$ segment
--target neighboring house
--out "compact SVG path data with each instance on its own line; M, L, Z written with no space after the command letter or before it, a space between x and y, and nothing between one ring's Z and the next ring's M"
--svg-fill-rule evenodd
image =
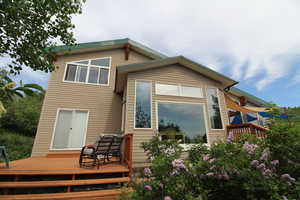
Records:
M55 64L58 68L51 74L43 106L33 149L32 156L43 156L53 153L77 152L86 144L94 143L98 136L103 133L133 133L133 159L135 163L145 162L146 157L141 147L141 143L147 141L159 132L162 139L171 138L180 139L184 146L197 142L200 138L210 144L226 138L226 128L230 123L231 114L247 108L241 106L260 107L265 107L268 103L243 91L231 87L239 82L237 82L200 64L181 56L173 57L168 57L143 45L129 39L116 40L79 44L75 46L59 46L54 49L57 55Z

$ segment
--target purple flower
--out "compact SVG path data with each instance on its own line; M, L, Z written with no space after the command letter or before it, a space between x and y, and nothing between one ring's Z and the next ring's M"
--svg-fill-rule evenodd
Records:
M251 161L250 165L254 167L257 167L259 165L259 161L258 160L255 160Z
M208 154L206 154L205 156L204 154L203 161L208 161L210 158Z
M166 196L165 195L164 200L171 200L173 199L169 196Z
M159 184L159 186L162 190L164 187L164 186L161 182L161 184Z
M184 161L180 159L176 159L172 161L172 166L177 169L182 169L186 170L186 168L184 164Z
M262 164L259 164L256 168L261 170L265 170L266 167L264 163L260 163Z
M230 132L227 138L227 142L230 144L232 144L234 141L234 136L232 132Z
M152 191L152 187L150 185L146 185L145 188L147 191Z
M272 175L272 171L270 169L266 169L261 173L265 176L271 176Z
M265 148L262 153L261 158L260 156L260 160L267 161L269 157L270 152L269 148Z
M270 162L272 163L270 164L274 165L278 165L279 164L279 160L274 160Z
M257 149L257 145L253 144L249 144L247 141L243 146L243 148L246 152L250 154L254 154L255 152L256 147Z
M295 182L295 179L293 178L288 174L284 174L280 176L282 177L281 178L286 181L288 181L286 182L290 185Z
M146 176L150 177L152 174L151 169L149 168L145 168L144 171L145 176Z

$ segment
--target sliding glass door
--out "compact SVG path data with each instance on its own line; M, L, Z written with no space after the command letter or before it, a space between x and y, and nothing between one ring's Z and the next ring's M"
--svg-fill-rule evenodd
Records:
M56 120L56 124L55 128L53 141L52 145L52 149L75 149L80 148L84 145L87 125L88 113L87 111L73 110L59 110L58 115Z

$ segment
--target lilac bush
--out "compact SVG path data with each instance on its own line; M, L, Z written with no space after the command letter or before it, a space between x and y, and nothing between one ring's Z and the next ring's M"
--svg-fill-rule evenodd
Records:
M247 136L236 142L230 135L226 143L217 144L208 149L205 145L199 144L190 149L188 157L184 157L180 154L182 150L177 142L173 141L160 141L156 138L143 146L151 160L152 166L144 169L140 178L133 185L133 192L129 194L128 199L139 200L204 200L220 200L227 199L236 200L243 199L247 200L258 199L264 200L273 199L300 199L300 170L299 166L300 162L300 137L299 130L292 130L286 127L279 129L271 129L266 140L262 140Z

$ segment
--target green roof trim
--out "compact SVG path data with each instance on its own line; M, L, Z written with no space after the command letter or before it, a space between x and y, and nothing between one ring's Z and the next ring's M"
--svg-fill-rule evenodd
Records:
M126 44L128 43L135 47L145 51L156 56L160 58L167 58L167 56L144 45L135 41L128 39L130 38L124 38L126 39L109 40L105 41L101 41L84 43L80 43L73 45L66 45L56 46L48 48L49 49L54 52L60 52L76 50L83 49L94 48L107 46L120 45Z
M268 107L268 106L272 105L270 103L264 100L249 93L235 87L231 87L229 91L230 92L236 93L242 96L244 96L261 104Z

